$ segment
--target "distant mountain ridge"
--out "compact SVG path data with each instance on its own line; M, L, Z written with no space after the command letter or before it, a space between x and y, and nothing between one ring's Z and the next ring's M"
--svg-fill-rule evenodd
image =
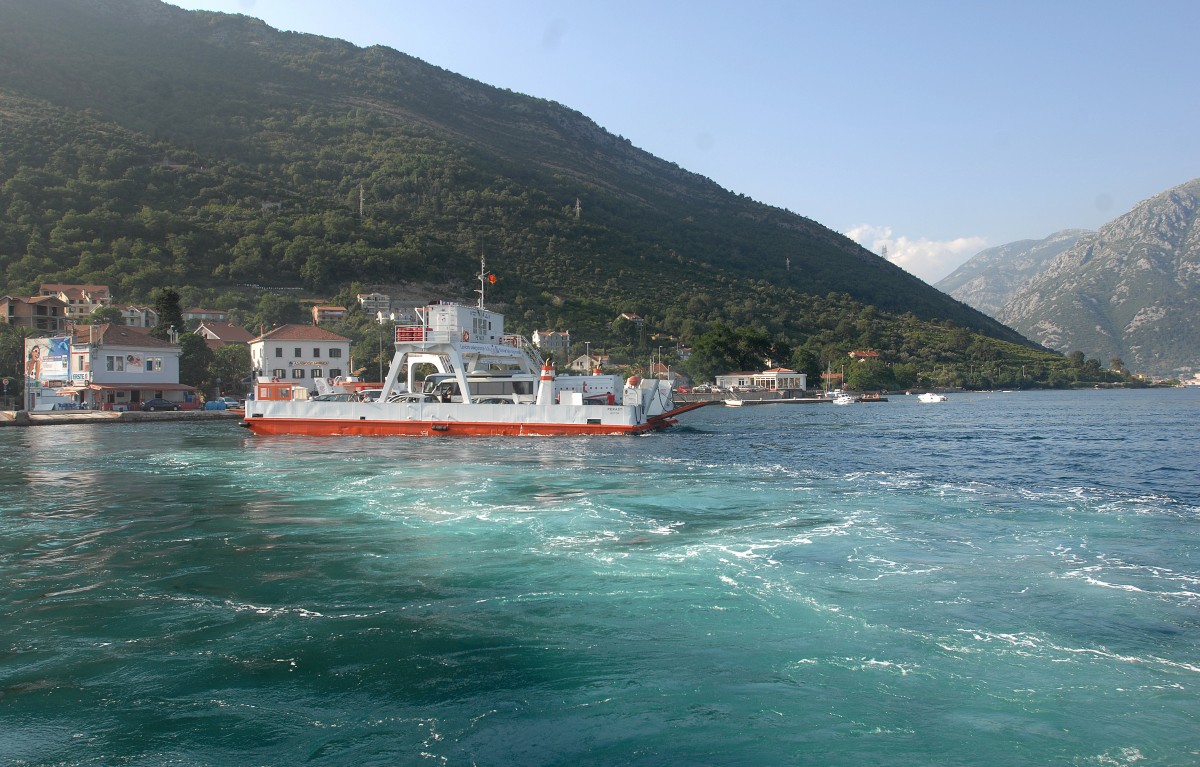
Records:
M837 323L834 317L807 316L820 298L840 293L889 313L961 326L1025 346L1030 341L808 218L751 200L634 147L568 107L479 83L381 46L361 48L340 40L279 31L246 16L185 11L155 0L0 0L0 126L7 142L0 154L0 202L10 214L0 221L0 267L9 285L35 284L39 278L101 280L127 295L142 295L162 284L224 286L265 282L326 292L348 283L469 280L485 251L504 278L494 293L527 319L552 325L563 306L598 322L617 308L655 314L686 331L688 322L762 322L772 331L802 338Z
M1074 245L1078 240L1094 232L1081 229L1068 229L1053 234L1041 240L1021 240L981 251L945 278L933 286L993 317L998 317L1014 294L1028 282L1042 272L1048 263Z
M984 310L1040 344L1064 352L1081 351L1105 364L1118 357L1128 369L1164 376L1191 373L1200 368L1200 179L1194 179L1144 201L1092 234L1064 232L1028 246L1025 241L984 251L937 285L958 298ZM1038 259L1071 239L1075 240L1060 253L1038 264Z

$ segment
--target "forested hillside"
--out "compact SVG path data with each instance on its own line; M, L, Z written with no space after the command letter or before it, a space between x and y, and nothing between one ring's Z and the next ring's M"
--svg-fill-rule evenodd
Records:
M469 80L389 49L277 31L249 17L186 11L153 0L0 0L0 276L6 293L32 292L40 280L107 283L119 302L149 302L156 287L176 286L186 302L234 310L246 324L256 318L265 290L327 297L354 287L438 285L466 300L482 254L500 279L489 298L519 330L561 328L602 339L617 312L638 311L654 330L688 343L720 324L757 327L776 347L807 348L823 361L863 344L893 353L961 328L1033 351L1037 345L809 219L756 202L642 151L567 107ZM944 351L936 342L909 355L932 363Z

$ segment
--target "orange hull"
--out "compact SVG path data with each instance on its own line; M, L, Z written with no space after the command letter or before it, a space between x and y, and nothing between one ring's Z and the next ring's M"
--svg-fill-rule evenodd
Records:
M660 419L630 427L595 424L514 423L409 421L381 421L314 419L252 418L242 423L254 433L260 435L343 436L536 436L637 434L667 427L677 422L673 419Z
M675 415L708 404L708 402L690 404L651 418L645 423L627 426L568 423L471 422L461 421L328 419L294 418L249 418L241 423L257 435L345 436L405 436L418 437L441 436L553 436L576 435L634 435L667 428L677 423Z

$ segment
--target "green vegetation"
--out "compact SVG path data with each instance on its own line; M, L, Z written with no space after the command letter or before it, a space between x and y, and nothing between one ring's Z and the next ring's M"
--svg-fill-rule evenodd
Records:
M1063 360L811 220L755 202L651 156L561 105L484 86L383 48L359 49L341 41L277 32L245 17L184 11L150 0L131 0L121 12L84 0L16 0L0 9L0 283L5 293L30 294L44 281L106 283L119 303L148 303L174 292L180 305L228 310L233 321L254 330L306 319L300 298L329 298L352 309L343 324L329 328L353 339L355 365L370 372L379 364L379 327L355 308L354 293L363 287L431 286L429 298L470 299L481 253L500 280L488 294L489 306L505 312L512 332L559 329L633 366L682 344L697 348L685 369L700 378L726 367L759 368L767 358L811 372L842 365L851 348L875 348L886 363L854 371L867 382L933 381L981 386L1015 376L1052 385ZM228 381L238 361L219 358L185 364L185 383ZM623 311L647 318L640 330L612 320Z

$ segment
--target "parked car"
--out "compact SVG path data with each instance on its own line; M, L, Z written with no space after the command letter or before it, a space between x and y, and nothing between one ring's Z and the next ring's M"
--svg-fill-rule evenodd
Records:
M356 393L350 392L335 392L311 397L311 401L353 402L361 401L359 397Z
M141 402L141 410L146 411L154 412L157 411L178 411L180 408L178 403L159 398L155 398Z
M244 401L243 401L236 397L230 396L223 396L218 399L226 404L226 408L235 409L239 409L244 408Z
M418 393L394 393L388 396L387 402L414 403L434 403L439 402L438 398L428 394Z

